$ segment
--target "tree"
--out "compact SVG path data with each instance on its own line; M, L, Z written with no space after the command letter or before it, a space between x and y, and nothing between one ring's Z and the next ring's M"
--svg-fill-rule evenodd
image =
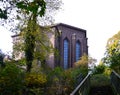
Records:
M20 7L22 12L23 11L24 12L25 11L24 15L25 14L24 18L25 17L30 18L26 20L28 21L23 21L28 23L22 25L26 26L24 25L26 25L28 26L23 28L25 28L24 32L25 46L25 54L27 66L27 71L30 72L30 71L34 57L35 57L34 54L36 48L40 47L40 49L44 51L45 49L46 51L44 53L47 51L49 51L50 46L45 44L50 42L48 40L43 41L45 37L46 39L47 37L48 36L44 35L46 33L42 33L43 29L42 31L39 25L40 23L38 22L40 17L44 15L45 13L45 9L48 10L49 10L48 13L51 14L50 11L55 11L55 10L59 8L57 4L59 0L53 1L55 0L50 0L42 1L44 0L38 1L40 0L34 0L33 2L29 2L28 5L29 6L24 6L25 4L25 1L24 3L22 2L21 2L17 4L19 9ZM39 55L38 58L39 60L43 59L41 57L41 54L37 54ZM38 33L40 37L40 35L41 35L40 39L39 37L38 39ZM51 7L52 3L54 7ZM44 52L39 52L42 53ZM23 9L23 5L24 7ZM41 11L40 9L41 7ZM54 6L55 5L57 6ZM48 18L47 19L48 21Z
M6 10L4 10L0 9L0 18L7 19L7 14Z
M36 0L32 1L28 0L24 0L20 1L22 0L18 1L20 0L16 1L17 0L11 2L15 2L16 3L12 3L9 1L8 0L9 4L15 4L19 11L19 12L23 12L28 15L29 21L27 21L27 25L26 30L27 33L24 34L26 34L25 39L25 46L26 44L25 49L26 62L27 66L27 71L30 71L32 63L34 57L33 53L34 53L35 44L35 40L34 31L36 31L37 20L37 16L41 16L40 17L44 15L45 14L46 4L44 0Z
M29 15L28 17L29 19L27 22L27 26L25 30L25 54L27 67L27 71L30 72L32 64L34 57L35 41L35 33L37 29L37 17L39 16L43 16L45 14L46 4L44 0L35 0L31 2L30 1L26 2L28 1L22 1L18 3L17 2L17 7Z
M17 29L24 30L24 35L25 47L24 51L25 49L25 54L27 66L27 70L29 73L32 65L32 62L34 58L34 54L36 46L36 40L37 42L36 38L38 35L37 36L38 30L40 33L40 29L39 25L41 25L50 24L52 16L54 11L59 9L61 4L59 3L62 1L58 0L32 0L34 1L28 0L13 0L7 1L9 0L2 0L4 6L5 5L6 5L5 1L10 5L10 7L11 11L13 7L17 14L16 16L13 16L18 19L20 23L18 24ZM43 42L39 40L39 42L43 45L40 45L46 49L49 49L45 47L47 47ZM8 15L8 11L6 9L10 9L8 7L4 7L5 9L3 10L6 10ZM41 20L39 19L43 19L44 20L41 24L40 22ZM47 23L45 22L44 22L46 19ZM42 18L40 17L45 16Z
M37 4L35 8L35 5L34 7L32 1L41 2L43 1L46 2L45 6L46 8L44 9L46 9L44 14L45 15L41 17L39 14L37 17L37 23L39 23L39 25L49 25L53 24L54 20L54 18L53 18L56 13L60 8L61 10L62 0L0 0L0 6L1 4L0 11L0 19L1 17L0 24L2 25L11 31L17 33L19 30L20 32L21 27L25 26L27 23L27 22L29 19L30 14L28 13L31 13L32 10L34 10L34 13L37 7ZM39 12L40 10L41 9L39 6ZM42 14L43 11L40 12ZM21 10L22 7L22 12Z
M107 67L103 64L99 64L98 66L95 66L93 73L94 74L100 74L104 73L104 72L106 68Z
M4 64L3 60L5 56L5 55L0 49L0 66L4 66Z
M96 65L95 63L98 61L94 58L90 57L88 57L88 67L89 71L94 72Z
M0 94L3 95L23 95L22 92L23 89L25 88L23 80L24 78L24 72L19 68L18 67L16 64L12 63L9 63L9 62L5 65L4 69L0 69Z
M80 67L80 69L84 69L88 71L88 69L91 70L93 69L97 60L85 54L79 59L81 60L79 60L75 63L75 67Z
M75 67L78 66L76 67L88 68L88 57L85 53L80 59L81 60L79 60L75 63Z
M118 72L120 72L120 31L112 37L108 39L106 47L105 58L104 56L104 61L107 65L108 63L110 67Z
M5 27L11 31L14 32L12 31L17 30L18 27L16 26L17 22L16 23L17 17L17 13L18 9L16 5L17 5L17 3L21 0L0 0L0 6L1 4L0 9L0 16L1 20L0 21L0 25L4 26Z

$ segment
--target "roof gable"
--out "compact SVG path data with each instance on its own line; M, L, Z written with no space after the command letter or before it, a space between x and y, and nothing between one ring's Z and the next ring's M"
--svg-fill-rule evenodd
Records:
M62 23L59 23L52 26L53 27L62 26L67 27L72 29L81 31L86 32L86 30L76 27L66 24Z

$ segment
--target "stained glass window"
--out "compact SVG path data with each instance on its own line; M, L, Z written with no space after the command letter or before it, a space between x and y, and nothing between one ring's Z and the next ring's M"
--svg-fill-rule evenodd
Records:
M69 54L69 44L68 39L65 39L64 42L64 69L67 69L68 68L68 64Z

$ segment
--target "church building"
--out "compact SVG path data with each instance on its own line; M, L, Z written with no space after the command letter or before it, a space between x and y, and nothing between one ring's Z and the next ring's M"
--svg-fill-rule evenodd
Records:
M59 50L59 56L50 56L50 57L47 61L47 62L49 65L50 66L53 68L56 66L60 66L64 68L65 69L67 69L73 67L75 62L78 61L83 54L88 54L88 48L87 43L86 30L82 29L69 25L61 23L55 25L51 28L54 28L54 31L59 34L58 37L54 38L53 43L54 43L54 47Z
M50 66L52 68L57 67L55 66L59 66L65 69L67 69L73 67L75 62L78 61L83 54L88 54L88 47L87 43L86 30L78 28L79 27L76 27L62 23L58 23L60 24L56 24L52 26L51 25L52 31L55 33L51 35L49 35L50 41L55 49L57 49L59 52L58 56L57 56L53 53L50 54L48 58L46 58L46 64ZM12 36L13 40L14 43L15 39L18 36Z

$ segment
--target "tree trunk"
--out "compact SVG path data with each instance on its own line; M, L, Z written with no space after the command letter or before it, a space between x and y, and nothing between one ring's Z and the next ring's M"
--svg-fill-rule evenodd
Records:
M35 41L35 37L34 33L36 32L36 26L35 28L36 24L36 19L37 17L35 13L30 19L30 21L28 23L26 35L25 44L26 45L25 48L25 53L27 68L27 72L30 72L32 67L32 63L34 59L34 55Z

